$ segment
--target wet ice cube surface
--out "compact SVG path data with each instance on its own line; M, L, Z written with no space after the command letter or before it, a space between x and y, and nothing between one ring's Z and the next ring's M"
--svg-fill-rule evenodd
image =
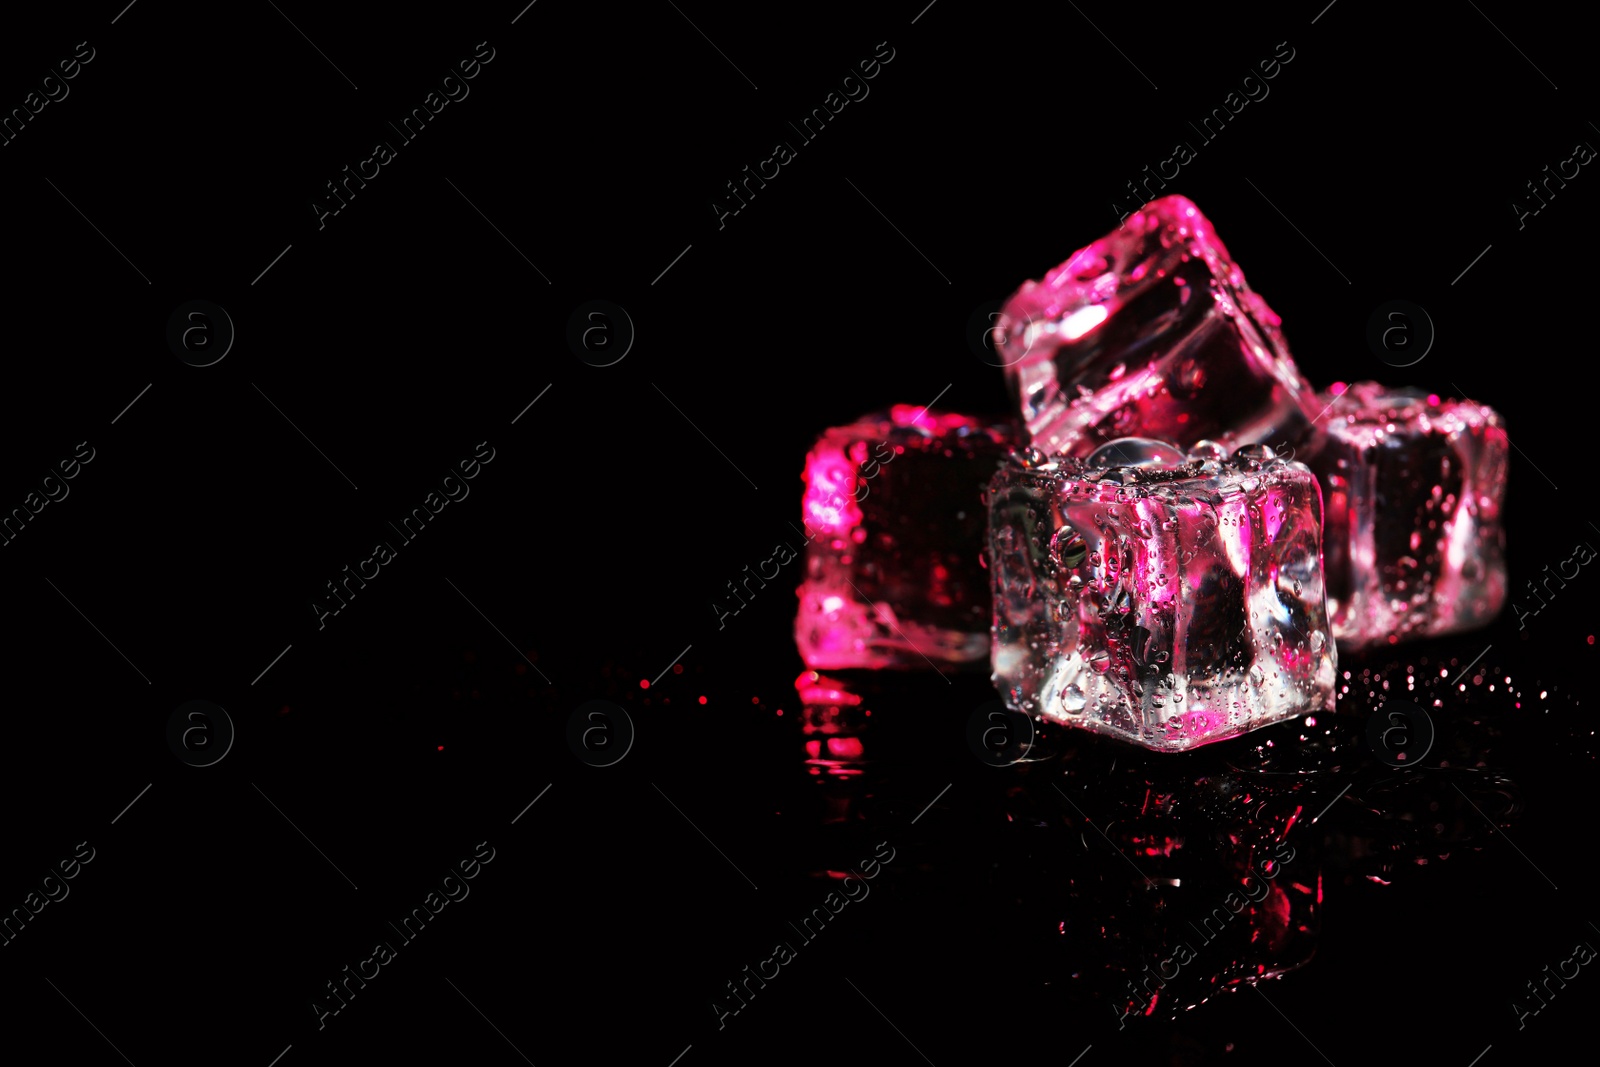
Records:
M1039 281L1029 281L1004 305L996 350L1006 362L1007 382L1034 445L1048 454L1059 452L1083 456L1108 440L1126 436L1156 437L1186 447L1208 437L1228 444L1293 442L1317 414L1314 391L1293 363L1276 314L1248 285L1207 219L1183 196L1168 196L1151 201L1112 232L1082 249Z
M993 678L1009 706L1042 718L1112 735L1154 750L1181 751L1334 705L1335 648L1329 636L1320 550L1322 501L1311 470L1258 444L1231 451L1217 442L1200 442L1186 454L1158 441L1115 441L1084 459L1018 452L996 474L987 493L991 582L994 596Z
M1322 399L1326 410L1303 452L1321 481L1326 513L1324 552L1332 633L1343 648L1350 649L1471 629L1488 623L1504 606L1507 584L1501 516L1508 469L1508 441L1501 417L1487 405L1360 381L1346 388L1337 385Z
M991 608L988 578L979 561L985 541L984 487L1016 438L1005 421L899 405L821 434L806 459L802 518L809 537L795 629L796 644L807 666L818 669L893 668L924 670L953 666L982 670L988 661Z

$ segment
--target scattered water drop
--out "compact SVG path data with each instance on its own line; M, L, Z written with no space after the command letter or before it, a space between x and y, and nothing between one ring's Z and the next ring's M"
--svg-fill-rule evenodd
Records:
M1062 525L1053 535L1050 545L1051 558L1059 569L1073 569L1083 563L1088 556L1087 543L1082 535L1071 525Z

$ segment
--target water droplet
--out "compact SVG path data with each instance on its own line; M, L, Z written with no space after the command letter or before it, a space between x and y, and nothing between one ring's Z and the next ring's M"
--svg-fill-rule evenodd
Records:
M1075 684L1069 684L1062 692L1060 698L1061 705L1064 711L1069 714L1076 714L1082 711L1087 703L1087 698L1081 688Z
M1101 649L1094 652L1089 658L1089 664L1092 669L1098 673L1103 673L1108 670L1111 662L1111 657L1108 651Z
M1241 446L1233 452L1233 460L1247 469L1254 470L1276 458L1276 454L1268 445L1257 443Z
M1315 654L1321 653L1326 644L1326 637L1322 630L1315 630L1310 637L1310 645L1311 651Z
M1265 675L1258 663L1251 667L1248 673L1248 677L1251 684L1258 688L1264 683Z
M1188 458L1194 460L1225 460L1229 454L1225 445L1215 440L1206 439L1195 443L1188 451Z
M1175 396L1185 399L1193 396L1205 386L1206 374L1198 359L1191 358L1182 363L1170 380L1169 389Z
M1056 531L1051 540L1050 547L1051 558L1059 569L1074 569L1084 562L1088 555L1087 543L1081 534L1071 525L1063 525Z
M1152 438L1124 437L1106 443L1090 454L1085 464L1092 467L1168 467L1180 465L1184 460L1182 453L1170 444Z

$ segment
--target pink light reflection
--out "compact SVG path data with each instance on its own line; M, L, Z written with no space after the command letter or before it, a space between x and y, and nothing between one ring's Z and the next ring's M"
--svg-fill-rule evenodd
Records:
M1061 323L1059 331L1066 340L1073 341L1080 339L1108 318L1108 310L1104 304L1096 304L1083 307L1069 314Z

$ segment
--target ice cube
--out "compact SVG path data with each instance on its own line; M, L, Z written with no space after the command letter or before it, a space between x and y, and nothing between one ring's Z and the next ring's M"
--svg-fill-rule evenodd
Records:
M1230 444L1295 441L1318 413L1313 390L1295 366L1279 328L1281 320L1250 287L1207 221L1187 198L1170 195L1147 203L1117 230L1082 249L1038 282L1028 282L1006 303L996 337L1010 387L1034 446L1048 454L1062 452L1081 457L1108 440L1131 435L1155 437L1186 447L1208 437Z
M1328 632L1321 560L1321 497L1312 471L1258 443L1229 452L1212 441L1199 442L1179 463L1154 451L1151 441L1114 441L1089 460L1021 454L1004 464L989 486L990 577L994 597L993 678L1010 707L1050 720L1118 737L1161 752L1189 749L1300 714L1333 707L1335 654ZM1133 465L1103 465L1120 450Z
M1508 468L1508 441L1501 417L1487 405L1362 382L1323 397L1326 410L1301 452L1320 478L1326 512L1324 554L1333 637L1346 649L1465 630L1486 624L1503 608L1507 586L1501 513Z
M806 569L795 626L796 641L804 663L816 669L983 667L989 658L990 586L980 560L984 544L983 489L1016 438L1005 422L900 405L822 434L807 457L802 512L807 534Z

